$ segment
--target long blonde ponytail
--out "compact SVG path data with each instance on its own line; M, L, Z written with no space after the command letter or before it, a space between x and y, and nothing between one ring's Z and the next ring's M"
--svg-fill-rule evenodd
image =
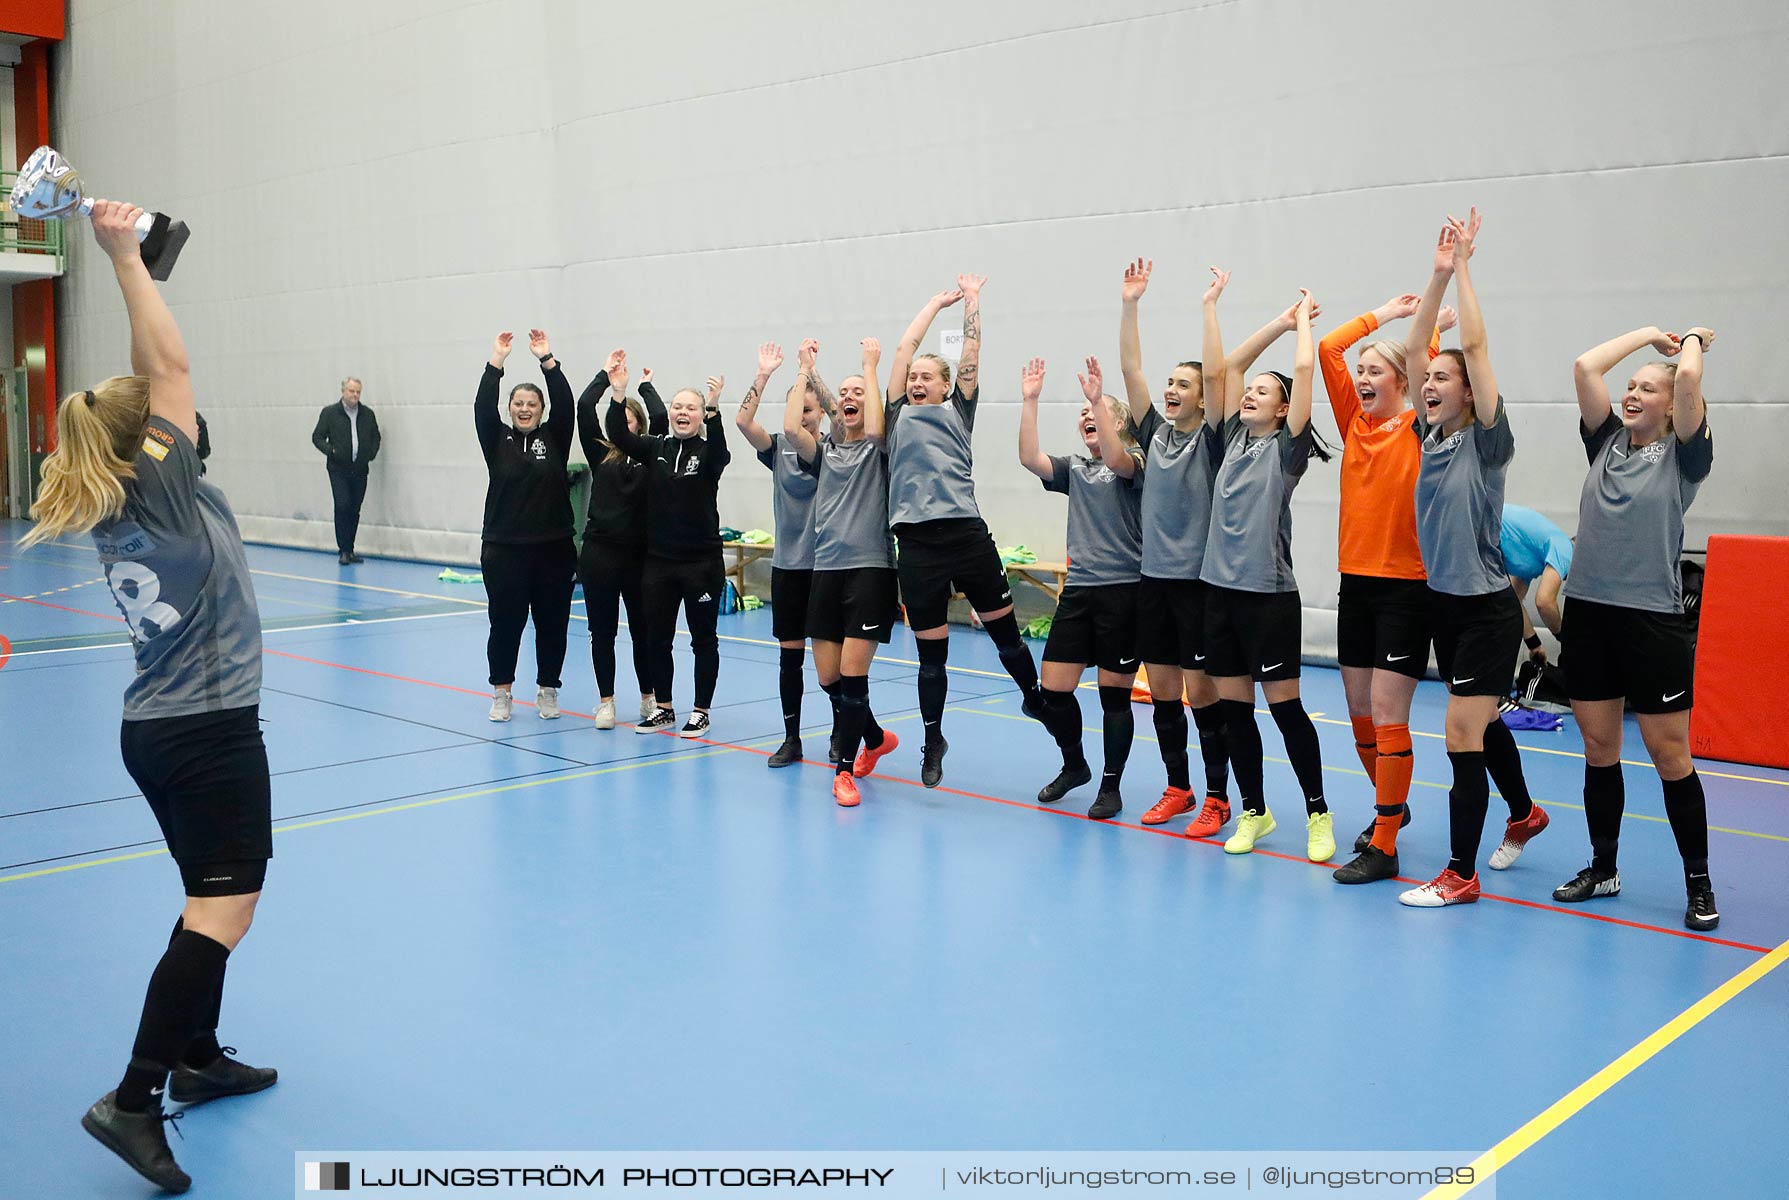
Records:
M149 380L141 376L122 376L109 378L89 391L71 394L63 399L58 410L59 445L43 462L39 495L30 512L37 524L20 540L23 547L68 533L84 534L103 521L122 513L125 503L124 480L135 477L134 460L148 418Z

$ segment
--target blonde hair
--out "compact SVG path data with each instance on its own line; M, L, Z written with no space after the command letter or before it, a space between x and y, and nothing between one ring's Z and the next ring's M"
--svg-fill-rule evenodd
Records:
M1141 446L1134 435L1128 403L1124 400L1107 394L1104 399L1111 412L1120 442L1128 450L1140 450Z
M40 492L30 514L37 523L21 540L22 547L69 533L81 534L122 513L126 502L123 480L135 478L134 460L149 416L149 379L141 376L110 377L91 390L67 395L58 407L58 448L43 461Z
M940 355L935 353L924 353L914 357L912 362L916 363L923 360L929 360L936 364L946 390L951 387L952 377L952 369L950 363ZM901 381L903 387L906 381Z
M634 415L640 434L645 435L650 433L649 420L641 401L631 396L626 396L621 401L627 410ZM603 457L602 463L610 463L624 461L628 457L619 448L605 438L598 438L599 443L607 447L607 451Z
M1408 385L1408 374L1406 362L1405 348L1403 344L1389 339L1379 339L1363 348L1363 353L1369 350L1375 352L1388 361L1399 377Z

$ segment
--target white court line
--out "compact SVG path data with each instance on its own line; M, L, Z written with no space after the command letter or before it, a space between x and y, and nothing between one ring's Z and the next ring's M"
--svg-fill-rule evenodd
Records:
M306 626L287 627L262 631L264 637L282 633L342 628L387 623L476 615L469 612L456 611L452 612L360 620L352 619L327 622ZM126 640L86 646L15 652L11 657L18 658L30 656L94 651L104 649L127 648L132 644Z

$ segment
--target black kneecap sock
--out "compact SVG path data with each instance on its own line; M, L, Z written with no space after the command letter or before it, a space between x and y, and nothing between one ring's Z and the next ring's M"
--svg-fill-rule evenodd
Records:
M868 712L869 681L867 676L846 676L840 678L838 733L839 762L836 769L839 774L851 773L862 741L865 722Z
M1695 881L1705 882L1708 874L1708 825L1704 790L1697 772L1693 768L1687 776L1676 780L1661 780L1666 812L1685 868L1686 882Z
M118 1088L116 1102L124 1111L142 1111L159 1103L155 1093L208 1018L219 989L229 950L217 941L182 927L172 938L149 982L130 1064Z
M1507 803L1511 821L1525 820L1532 812L1532 802L1526 782L1519 750L1507 725L1498 717L1490 722L1484 733L1484 752L1486 768L1499 793Z
M1263 768L1263 747L1252 701L1220 700L1219 704L1224 712L1226 737L1230 760L1234 771L1239 800L1246 811L1260 814L1265 812Z
M1192 712L1194 722L1198 730L1201 753L1204 766L1206 795L1227 799L1228 777L1228 756L1224 717L1220 702L1214 702L1201 708L1195 707Z
M1038 689L1039 684L1036 666L1029 649L1024 643L1013 613L1009 612L1004 616L983 622L984 628L994 642L1004 668L1023 693L1029 695Z
M1476 871L1476 859L1480 847L1489 800L1489 785L1483 751L1449 751L1448 756L1453 766L1454 782L1449 793L1451 868L1461 879L1471 879Z
M1046 726L1061 751L1065 767L1085 766L1086 762L1082 744L1082 717L1079 704L1073 691L1056 691L1044 688L1041 692L1045 702Z
M1187 748L1188 728L1185 710L1180 700L1156 698L1152 702L1154 727L1169 786L1191 791Z
M805 653L802 647L781 647L779 657L779 688L786 739L799 739L800 733L802 699L805 688L803 669Z
M1131 705L1131 690L1129 686L1112 686L1102 685L1098 688L1102 715L1102 734L1104 762L1100 785L1102 790L1117 788L1120 781L1134 740L1135 720Z
M1323 792L1321 753L1318 737L1313 724L1299 698L1269 704L1270 715L1279 729L1291 763L1304 795L1307 814L1320 814L1328 811Z
M1584 801L1587 825L1592 848L1592 867L1600 871L1616 871L1620 832L1625 803L1625 792L1622 768L1619 763L1599 767L1586 763L1584 777Z
M942 714L947 700L948 680L946 669L949 647L948 639L918 639L917 650L920 666L918 672L918 695L926 744L932 744L941 734Z

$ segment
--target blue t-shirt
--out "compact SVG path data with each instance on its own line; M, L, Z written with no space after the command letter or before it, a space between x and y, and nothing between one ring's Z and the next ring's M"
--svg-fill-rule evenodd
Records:
M1506 503L1502 511L1501 543L1507 574L1525 582L1533 582L1547 566L1553 567L1562 580L1569 575L1573 553L1573 544L1563 529L1537 511L1521 506Z

